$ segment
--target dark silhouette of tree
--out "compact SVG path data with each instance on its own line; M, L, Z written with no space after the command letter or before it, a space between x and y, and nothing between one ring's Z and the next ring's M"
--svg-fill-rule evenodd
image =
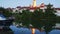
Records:
M23 10L21 16L23 17L20 18L23 25L24 26L29 28L31 23L32 27L37 29L41 31L42 26L45 30L46 32L46 34L48 34L48 32L50 32L53 28L51 27L55 26L56 22L57 24L56 18L57 20L56 16L57 17L55 13L57 12L54 10L55 9L51 7L53 6L49 4L45 7L48 7L44 10L46 11L44 13L42 9L37 9L33 12L31 12L28 10Z
M2 7L0 7L0 14L2 14L6 16L7 17L11 16L12 14L10 11Z
M20 23L20 21L21 15L18 13L13 13L13 15L15 18L14 22L16 22L16 24Z
M60 23L60 16L57 16L56 19L57 23Z
M55 26L57 22L57 17L55 13L57 12L54 10L54 7L53 9L51 4L49 4L45 7L48 7L44 10L46 11L44 13L43 10L39 9L38 11L38 9L34 11L32 15L32 19L30 20L32 20L31 25L32 23L33 27L39 29L37 30L41 30L42 26L45 30L46 34L48 34L48 32L50 32L53 28L53 26Z
M44 13L42 9L37 9L34 12L31 12L29 10L23 10L21 14L15 14L15 18L17 19L15 20L16 22L22 23L23 27L26 27L29 28L31 26L32 28L36 28L41 31L42 26L45 29L46 32L46 34L48 34L48 32L50 32L53 29L52 27L55 26L56 23L59 22L60 19L57 17L55 13L57 12L54 10L53 6L51 4L49 4L46 6L47 8L46 8ZM31 25L32 25L32 26Z
M36 28L40 30L42 26L42 24L41 20L43 17L43 13L42 9L39 9L35 10L32 14L31 22L32 20L31 24L33 25L33 28Z
M58 16L55 15L56 11L55 12L54 7L53 9L51 4L48 4L47 7L47 9L45 9L44 17L45 21L44 25L45 23L44 28L46 32L46 34L48 34L48 32L50 32L53 28L52 27L56 25L57 21L56 23L56 17Z
M28 10L23 10L22 13L21 21L23 25L23 26L28 27L29 27L29 25L31 22L31 12Z

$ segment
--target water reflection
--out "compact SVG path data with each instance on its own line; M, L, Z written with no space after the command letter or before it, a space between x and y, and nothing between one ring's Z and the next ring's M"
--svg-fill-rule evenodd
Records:
M15 34L31 34L31 30L26 28L18 28L15 26L10 26L10 27L14 33Z
M53 30L48 34L60 34L60 30L56 29L54 30Z
M31 29L25 28L18 28L15 26L11 25L10 27L14 33L15 34L31 34ZM51 34L60 34L60 30L54 29L56 30L52 30L51 32L48 33ZM35 34L45 34L45 31L41 32L40 31L36 29Z

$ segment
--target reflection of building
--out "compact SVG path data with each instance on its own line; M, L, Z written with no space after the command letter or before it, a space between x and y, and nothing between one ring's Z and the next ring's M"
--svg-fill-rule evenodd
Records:
M55 27L56 28L60 28L60 23L57 23Z
M60 31L60 23L56 23L56 25L52 27L55 29L59 29Z

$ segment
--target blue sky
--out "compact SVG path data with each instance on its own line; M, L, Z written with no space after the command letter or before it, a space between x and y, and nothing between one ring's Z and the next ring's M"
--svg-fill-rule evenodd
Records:
M34 0L0 0L0 7L5 7L5 8L9 7L13 8L12 7L14 8L18 6L28 6L33 3L31 2ZM60 0L37 0L37 5L42 4L40 3L49 4L50 3L54 5L54 7L60 7Z

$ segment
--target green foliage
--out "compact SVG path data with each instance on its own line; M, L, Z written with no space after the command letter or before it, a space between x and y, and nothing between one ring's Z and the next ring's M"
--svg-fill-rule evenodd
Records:
M57 23L60 23L60 16L57 16L56 19Z
M26 27L29 27L29 25L31 22L31 12L28 10L23 10L22 12L22 16L21 20L22 24Z
M47 4L47 8L46 8L44 13L42 9L37 9L33 12L31 12L28 10L23 10L22 13L12 13L8 10L4 8L0 7L0 13L4 14L6 17L12 16L12 14L15 18L15 22L18 23L22 23L23 27L25 26L25 27L29 28L30 27L30 23L34 29L35 28L36 28L40 30L43 26L44 30L45 28L46 34L48 34L48 32L50 32L53 28L51 27L56 26L54 25L58 22L60 22L60 17L59 17L55 15L56 11L55 12L54 8L50 8L53 6L49 4L48 6Z
M37 9L39 10L35 10L32 14L32 19L31 17L32 23L30 23L34 26L33 27L40 29L42 26L42 21L41 23L40 19L43 18L43 13L41 9Z
M13 15L15 18L15 20L13 20L17 23L21 23L20 22L21 15L16 13L13 13Z
M11 16L12 14L10 11L2 7L0 7L0 14L3 14L7 17Z
M28 10L23 10L21 16L20 21L21 19L21 23L24 24L22 25L29 28L30 27L30 23L34 29L35 28L36 28L40 30L44 25L44 28L47 34L49 33L47 32L50 32L53 28L51 27L55 26L56 22L57 24L56 17L58 17L54 14L57 12L53 9L55 8L50 8L53 6L49 4L48 6L47 4L47 10L46 8L44 13L42 9L37 9L33 12L31 12Z
M44 24L45 27L44 28L46 32L46 34L48 34L48 32L50 32L53 28L51 27L55 26L56 22L57 24L56 20L56 17L58 16L55 15L56 11L51 7L53 6L49 4L48 6L47 4L47 9L45 9L44 17L45 19L45 24L44 22L45 26Z

